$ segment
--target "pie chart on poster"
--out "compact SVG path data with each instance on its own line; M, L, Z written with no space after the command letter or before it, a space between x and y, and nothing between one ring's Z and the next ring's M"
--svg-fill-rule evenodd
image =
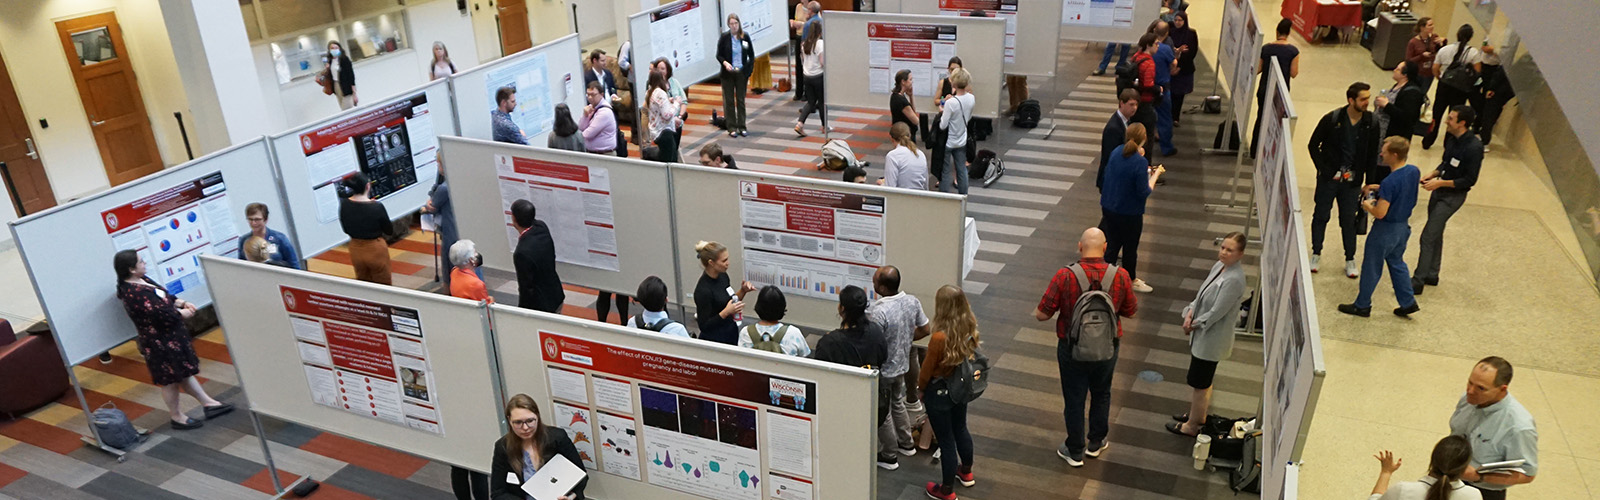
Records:
M863 256L868 262L878 262L881 251L878 247L871 246L864 247Z
M195 212L192 211L187 213L187 220L192 223L197 221L198 217Z
M172 229L178 229L180 226L180 221L176 218L174 218L170 220L169 225Z
M167 240L162 240L159 246L162 251L171 251L171 243Z

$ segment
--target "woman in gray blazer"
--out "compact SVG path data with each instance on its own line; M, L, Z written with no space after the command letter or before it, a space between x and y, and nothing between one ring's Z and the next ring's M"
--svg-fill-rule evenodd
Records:
M1173 433L1192 437L1201 432L1207 417L1215 372L1219 361L1230 357L1233 345L1235 321L1240 302L1245 289L1245 274L1241 262L1247 240L1242 233L1232 232L1224 237L1218 253L1219 262L1214 265L1195 298L1184 310L1184 332L1191 336L1191 362L1187 376L1187 384L1194 390L1189 414L1173 416L1176 422L1166 424L1166 429Z

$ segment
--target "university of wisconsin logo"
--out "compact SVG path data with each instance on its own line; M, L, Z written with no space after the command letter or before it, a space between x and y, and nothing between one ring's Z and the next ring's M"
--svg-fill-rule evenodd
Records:
M544 342L544 349L547 357L554 359L559 359L560 355L560 350L556 339L552 338L546 338Z
M114 230L119 228L120 223L116 214L110 213L105 216L105 220L108 227Z
M288 291L284 291L282 296L285 304L289 309L295 309L297 302L295 297L293 293Z

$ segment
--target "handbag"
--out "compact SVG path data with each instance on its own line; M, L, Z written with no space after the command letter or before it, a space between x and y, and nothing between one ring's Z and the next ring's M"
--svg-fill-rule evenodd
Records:
M1465 92L1471 91L1479 76L1473 66L1464 62L1467 51L1472 49L1462 42L1458 47L1458 51L1451 63L1443 72L1440 78L1440 83L1449 86L1454 89Z
M1359 208L1354 220L1355 228L1355 233L1358 235L1367 235L1370 228L1370 215L1364 210L1359 210Z
M115 403L108 402L91 413L91 424L96 430L102 444L116 448L126 450L145 440L146 436L140 434L131 423L124 412L116 408Z
M334 91L332 78L329 70L325 69L317 74L315 80L322 88L322 92L326 95L333 95Z

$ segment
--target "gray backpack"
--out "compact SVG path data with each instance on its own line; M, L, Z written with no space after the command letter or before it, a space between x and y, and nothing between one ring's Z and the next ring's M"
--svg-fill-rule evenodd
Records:
M1103 276L1096 282L1091 282L1080 264L1075 263L1068 267L1075 277L1081 292L1072 309L1071 329L1068 337L1072 345L1072 360L1083 362L1095 362L1111 360L1115 354L1115 340L1118 334L1120 320L1110 292L1118 269L1115 265L1108 265Z

